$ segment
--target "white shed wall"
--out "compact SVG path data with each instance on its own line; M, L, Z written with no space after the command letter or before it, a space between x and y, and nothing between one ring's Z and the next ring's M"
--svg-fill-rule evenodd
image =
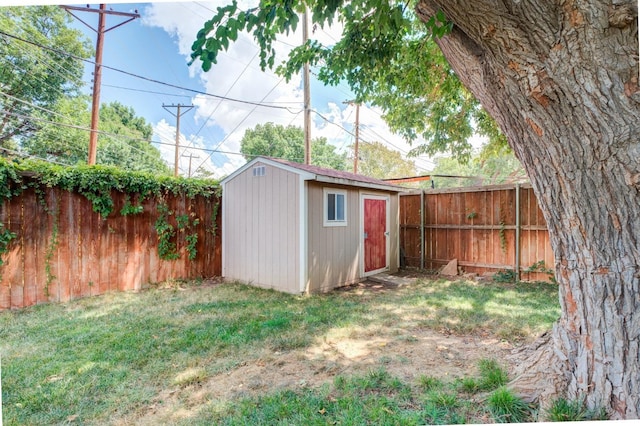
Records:
M271 288L291 293L300 293L300 258L301 254L300 239L300 178L297 174L257 162L255 166L264 165L266 175L254 177L252 166L225 183L223 207L224 234L223 253L223 273L226 280L237 280L262 287Z

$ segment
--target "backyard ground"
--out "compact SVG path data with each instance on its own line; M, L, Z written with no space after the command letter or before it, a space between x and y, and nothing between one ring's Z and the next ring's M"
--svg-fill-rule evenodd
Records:
M509 357L513 349L529 343L549 328L559 315L556 286L544 283L503 284L488 282L438 280L434 277L418 276L412 285L398 286L366 282L324 295L293 296L236 284L220 284L212 282L177 283L139 293L110 294L60 305L39 306L19 312L0 313L0 348L2 355L2 386L5 424L81 423L86 424L141 424L246 423L262 424L311 422L321 424L357 424L363 422L390 424L473 422L492 422L491 413L476 403L484 398L473 385L483 362L492 361L507 373L513 369ZM439 408L431 399L440 399L451 394L453 399ZM372 408L365 402L374 392L379 398ZM443 390L441 397L429 392L435 387ZM345 382L358 389L354 397ZM286 400L288 408L277 405Z

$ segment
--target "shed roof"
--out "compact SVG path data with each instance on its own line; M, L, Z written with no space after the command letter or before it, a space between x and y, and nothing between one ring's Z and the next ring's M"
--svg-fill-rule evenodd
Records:
M348 172L293 162L279 158L265 157L256 157L223 180L223 182L230 180L235 176L258 162L263 162L272 166L292 171L303 176L307 180L337 184L355 186L376 189L394 192L402 192L408 189L391 184L382 180Z

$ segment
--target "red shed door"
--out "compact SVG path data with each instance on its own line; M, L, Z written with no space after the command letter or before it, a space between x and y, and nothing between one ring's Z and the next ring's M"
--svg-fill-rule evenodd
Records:
M383 270L387 267L387 199L381 198L370 198L363 195L363 227L364 231L363 235L364 239L364 273L366 274L374 271Z

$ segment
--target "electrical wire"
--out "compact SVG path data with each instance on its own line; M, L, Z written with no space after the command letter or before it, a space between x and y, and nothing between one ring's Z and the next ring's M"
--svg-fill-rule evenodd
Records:
M48 159L34 155L19 151L16 151L6 147L0 145L0 151L1 151L25 158L29 158L38 160L53 164L64 166L68 166L72 164L69 163L64 163L58 162L54 160Z
M234 102L267 108L283 110L287 111L292 114L296 114L298 112L293 111L288 107L283 106L263 104L258 102L237 99L209 93L204 91L181 86L164 82L112 67L102 64L101 65L102 68L107 69L142 80L165 86L187 91L198 94L226 101ZM95 62L90 60L81 58L69 53L42 45L42 44L26 40L20 37L7 33L4 31L0 30L0 35L24 42L34 46L61 54L95 65Z
M257 107L254 107L234 128L231 132L230 132L218 143L214 149L219 148L225 141L229 139L229 138L253 113ZM285 78L281 78L279 82L268 92L264 95L263 100L267 98L278 86ZM211 154L195 169L194 173L198 171L201 166L211 157Z
M4 114L25 120L31 120L48 124L70 128L83 131L92 132L91 128L66 123L56 122L39 117L16 113L8 111L4 111ZM126 138L124 141L121 135L114 134L107 132L97 130L96 134L107 136L113 138L115 141L126 144L129 148L151 158L155 159L150 153L139 149L126 142L126 140L149 143L149 140L138 138Z

